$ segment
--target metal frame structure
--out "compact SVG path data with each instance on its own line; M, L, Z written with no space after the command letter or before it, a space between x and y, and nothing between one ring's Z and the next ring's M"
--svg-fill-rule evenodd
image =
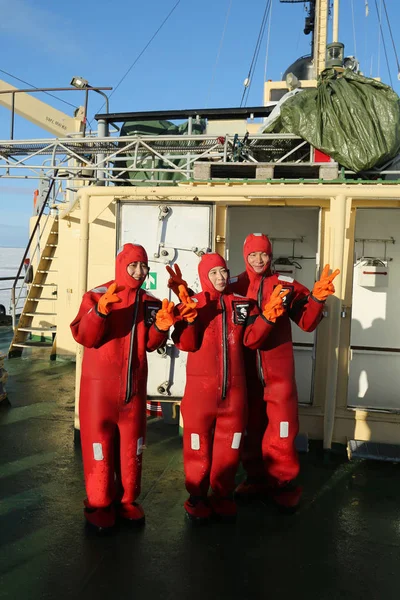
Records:
M152 184L175 185L180 182L192 180L194 163L198 161L243 163L298 164L313 164L313 148L301 138L291 134L269 134L249 135L243 143L235 136L222 134L218 137L207 135L166 135L154 136L140 135L117 137L96 137L30 140L14 140L0 141L0 179L54 179L62 181L68 189L75 191L74 183L83 182L87 185L96 184L108 185L117 184ZM395 159L382 167L366 172L361 179L373 184L372 178L382 182L382 177L387 175L400 177L400 170L387 169ZM341 181L354 179L355 173L342 170ZM170 179L157 179L161 175L170 174Z

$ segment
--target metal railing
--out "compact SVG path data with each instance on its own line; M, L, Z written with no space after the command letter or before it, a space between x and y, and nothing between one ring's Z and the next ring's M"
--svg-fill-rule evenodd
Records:
M10 139L14 140L15 122L15 96L21 93L30 94L44 92L44 93L55 92L55 91L60 92L70 91L77 92L85 92L85 98L83 120L83 131L79 134L85 136L86 128L88 104L89 92L92 91L101 94L105 99L106 109L108 114L108 97L104 94L102 90L112 90L112 87L96 87L88 85L82 88L71 87L51 88L52 87L44 88L11 89L0 90L0 95L4 95L8 94L11 95L11 101L10 134Z
M198 161L219 162L233 162L283 164L312 164L314 151L310 144L299 137L291 134L259 134L246 136L246 140L240 140L237 136L228 134L214 135L138 135L114 137L98 137L0 141L0 177L18 179L54 178L54 170L58 171L56 178L74 191L82 181L88 184L145 184L152 185L157 182L167 185L192 180L194 171L194 163ZM398 179L400 175L400 162L396 158L381 167L372 169L362 175L373 181L379 177ZM342 174L343 178L352 178L356 174L346 169ZM47 157L45 165L42 158Z

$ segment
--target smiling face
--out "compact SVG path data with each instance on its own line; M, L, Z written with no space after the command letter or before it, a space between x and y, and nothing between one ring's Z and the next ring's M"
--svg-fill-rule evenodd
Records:
M227 286L228 278L228 271L226 268L219 266L220 267L215 267L210 270L208 274L208 278L214 287L218 292L223 292Z
M256 273L262 273L270 263L270 256L265 252L255 251L257 252L251 252L247 257L248 263Z
M130 277L131 277L137 281L143 281L146 277L149 271L149 267L146 263L137 261L130 263L127 267L127 271Z

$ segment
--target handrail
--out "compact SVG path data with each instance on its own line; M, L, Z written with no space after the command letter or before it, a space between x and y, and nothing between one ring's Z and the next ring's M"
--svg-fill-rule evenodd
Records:
M19 267L18 271L11 289L12 318L12 323L14 330L16 325L15 319L16 321L15 309L16 305L15 298L15 292L17 285L19 279L24 266L24 262L27 256L36 233L39 227L40 222L43 215L52 191L56 181L55 177L57 177L58 169L56 169L48 189L46 196L38 214L38 216L30 237Z

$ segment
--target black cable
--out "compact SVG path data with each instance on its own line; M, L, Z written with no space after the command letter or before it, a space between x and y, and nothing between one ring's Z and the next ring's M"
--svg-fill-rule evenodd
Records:
M394 40L390 23L386 6L386 0L383 0L383 4L386 16L386 18L391 38L394 51L396 57L398 73L400 73L400 65Z
M388 72L391 87L393 87L393 84L391 76L388 58L385 41L379 11L378 7L377 0L375 0L375 4L379 22L382 39L384 50L386 61Z
M39 88L15 76L1 69L0 68L0 72L18 81L19 81L32 88L38 90ZM65 100L56 96L55 95L48 92L41 92L56 99L74 108L76 110L77 106L72 104Z
M271 3L271 0L266 0L266 4L260 28L257 40L249 70L247 78L249 82L248 86L244 89L241 100L240 107L242 107L246 94L248 96L250 89L252 81L252 77L255 70L260 50L262 40L264 36L269 11Z
M144 47L123 76L118 83L111 93L110 92L109 99L113 95L123 81L142 56L153 40L168 20L179 4L180 4L181 0L178 0L163 21L156 31ZM105 101L97 112L98 114L102 110L105 105Z

